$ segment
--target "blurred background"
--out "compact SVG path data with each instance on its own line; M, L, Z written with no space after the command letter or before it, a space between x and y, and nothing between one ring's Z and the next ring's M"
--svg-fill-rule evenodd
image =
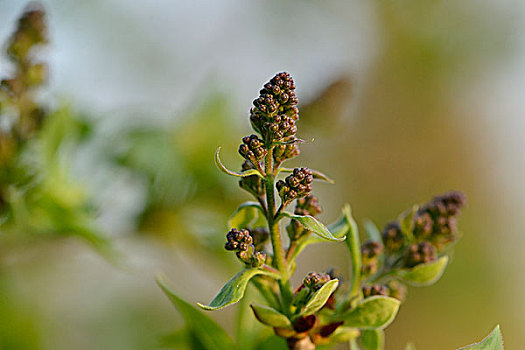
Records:
M162 337L182 325L182 320L154 282L155 272L164 271L178 293L191 302L208 301L238 267L237 260L222 250L228 215L248 196L238 188L237 181L215 170L213 153L220 144L224 162L234 169L242 163L236 151L242 137L251 133L248 117L251 104L262 85L278 71L288 71L295 79L301 114L298 136L316 141L301 146L301 156L290 163L321 170L336 180L336 185L316 183L314 190L324 207L323 222L335 220L343 203L350 202L360 225L367 217L381 227L411 205L451 189L464 190L470 201L459 222L464 235L444 276L433 288L410 288L408 298L387 334L387 349L401 349L410 340L423 350L454 349L482 338L500 322L508 349L517 349L525 342L525 302L520 293L525 287L525 235L525 182L525 4L519 0L411 1L255 1L235 0L213 1L50 0L42 2L47 11L50 44L38 54L49 64L49 81L36 97L52 111L60 126L45 126L41 139L57 145L52 154L62 176L46 171L46 191L36 196L61 203L78 226L80 216L86 227L57 227L51 218L44 220L30 207L47 208L31 202L8 231L35 233L0 248L0 349L147 349L160 347ZM294 284L310 271L349 264L344 246L324 243L320 248L306 250L300 258ZM26 3L19 0L0 0L0 41L7 42ZM231 321L237 311L234 307L210 315L232 332ZM5 55L0 62L0 75L8 74L12 68Z

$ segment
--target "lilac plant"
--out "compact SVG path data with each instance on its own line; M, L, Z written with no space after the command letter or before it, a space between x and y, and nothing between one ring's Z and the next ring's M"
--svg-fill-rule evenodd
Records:
M256 133L243 138L238 152L244 160L240 172L228 170L220 161L218 148L215 158L218 168L227 174L239 178L239 186L253 196L254 200L241 204L228 221L230 230L226 235L225 249L234 252L243 269L226 283L210 303L197 305L204 310L214 311L241 301L250 282L260 293L266 304L251 303L251 308L256 319L284 340L289 349L309 350L341 343L350 343L352 349L380 350L384 347L384 329L393 321L406 294L407 286L426 286L435 283L442 275L449 261L448 252L459 237L457 219L466 202L465 194L457 191L452 191L436 197L424 205L415 206L401 214L396 220L386 224L382 232L368 222L365 242L361 244L357 225L351 214L350 205L345 205L339 220L326 226L316 218L322 211L318 198L312 194L314 180L334 183L325 174L305 167L291 169L282 166L286 161L299 155L301 140L296 136L299 113L294 80L285 72L276 75L264 85L250 112L250 122ZM335 270L310 272L299 286L291 286L290 279L296 267L296 259L306 246L313 245L325 241L346 244L351 260L351 279L345 282ZM181 299L159 277L158 282L189 323L188 331L201 348L222 348L216 340L207 338L191 318L196 317L212 322ZM214 323L214 334L224 340L224 349L238 346ZM287 233L288 239L283 239L283 232Z

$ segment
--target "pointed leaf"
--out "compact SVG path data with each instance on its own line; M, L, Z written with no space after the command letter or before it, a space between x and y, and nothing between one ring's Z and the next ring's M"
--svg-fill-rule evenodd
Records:
M344 326L339 326L336 330L331 336L330 338L333 343L347 342L353 339L355 339L360 336L360 332L358 329Z
M313 232L326 240L333 241L343 241L346 237L336 237L320 222L315 218L311 216L307 215L303 216L301 215L291 214L284 211L281 215L285 216L298 221L300 223L308 230Z
M364 223L364 227L369 239L376 242L382 243L382 236L381 232L372 220L366 219Z
M448 256L444 256L433 262L425 264L421 264L414 267L410 269L402 269L397 272L397 276L405 282L414 286L427 286L437 282L444 272L448 262Z
M364 350L384 350L384 331L379 329L375 329L373 330L364 330L361 334L361 343Z
M335 181L326 175L319 171L310 169L312 172L313 178L317 180L321 180L327 182L334 185ZM286 168L280 167L282 168L279 168L277 173L283 172L288 173L294 172L292 171L295 169L291 168Z
M414 205L411 210L407 213L401 214L403 215L399 218L400 226L402 232L407 238L411 244L414 240L413 232L414 226L414 218L416 213L418 209L418 205Z
M255 221L263 210L259 203L253 202L245 202L240 205L230 217L228 221L228 228L230 229L234 228L243 229L251 226Z
M335 318L345 321L345 325L351 327L363 329L382 329L388 326L392 322L396 315L401 301L390 297L378 296L374 296L365 299L362 301L354 308Z
M501 331L498 324L489 335L480 342L458 349L459 350L503 350L503 341Z
M262 275L260 274L271 276L277 279L277 275L268 271L256 268L249 268L251 269L246 269L238 273L228 281L210 303L209 305L204 305L200 303L196 304L204 310L215 310L220 309L237 302L243 297L248 283L251 278L257 275Z
M405 345L405 350L416 350L416 348L414 344L412 343L407 343L406 347Z
M219 350L238 349L226 332L213 320L193 306L189 304L175 294L175 293L166 283L163 277L158 276L156 279L157 283L168 297L173 304L181 314L185 321L187 326L191 331L199 340L204 346L206 350Z
M337 287L339 282L337 279L333 279L323 285L319 290L314 293L298 316L304 316L314 314L324 306L331 295L335 291Z
M235 172L228 169L223 165L220 159L219 155L221 147L218 147L215 154L215 162L218 168L225 173L232 176L239 177L245 177L249 176L256 175L262 178L264 178L261 173L257 170L256 169L252 169L242 172Z
M253 311L256 318L262 323L271 327L284 328L292 327L291 321L283 314L276 310L272 308L267 306L257 305L250 305Z
M343 212L349 226L349 230L345 242L349 250L352 263L352 279L351 296L354 296L359 291L361 278L362 260L359 233L357 225L351 214L351 208L349 204L346 204L343 209Z

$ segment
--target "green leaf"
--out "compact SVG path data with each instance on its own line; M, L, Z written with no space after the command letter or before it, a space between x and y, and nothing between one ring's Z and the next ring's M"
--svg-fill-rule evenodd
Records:
M262 323L271 327L284 328L292 327L291 321L283 314L272 308L267 306L257 305L250 305L256 318Z
M343 212L349 226L349 230L345 242L349 250L352 263L352 279L351 296L354 296L359 290L360 286L362 263L361 249L360 244L359 233L357 225L351 214L351 208L349 204L346 204L343 209Z
M327 182L334 185L335 181L326 175L319 171L310 169L312 172L313 178L317 180L321 180ZM282 167L278 169L277 174L281 172L289 173L293 172L294 169L292 168L286 168Z
M215 162L218 168L225 173L232 176L239 177L245 177L249 176L256 175L262 178L264 178L262 174L257 170L256 169L252 169L242 172L235 172L228 169L224 166L220 160L220 156L219 155L221 147L218 147L215 154Z
M399 217L400 227L402 232L407 238L411 244L414 240L413 232L414 226L414 218L416 213L418 209L418 205L414 205L411 210L407 213L402 214L400 218Z
M373 221L366 219L364 223L364 227L369 239L376 242L382 243L382 235L380 231Z
M336 289L338 285L339 281L337 279L333 279L323 285L319 290L314 293L307 303L298 316L304 316L313 314L319 310L324 306L331 295Z
M345 216L343 214L337 221L327 226L327 229L331 232L333 237L340 238L345 237L347 233L348 229L348 222ZM296 249L293 252L290 261L294 261L295 259L308 245L325 242L326 240L320 237L315 235L316 236L308 236L303 238L298 241Z
M238 273L229 280L209 304L210 305L204 305L200 303L196 304L204 310L217 310L238 302L244 295L248 283L251 278L257 275L267 275L275 278L279 278L277 275L271 272L257 268L249 268L251 269L246 269Z
M364 330L361 334L361 343L364 349L365 350L384 350L384 331L379 329L375 329L373 330Z
M300 223L308 230L313 232L326 240L333 241L343 241L346 237L336 237L320 222L315 218L306 214L305 216L292 214L285 212L284 211L281 215L285 216L298 221Z
M397 276L405 282L414 286L427 286L437 282L444 272L446 267L448 263L448 256L444 256L435 261L425 264L421 264L414 267L410 269L402 269L397 272Z
M363 329L382 329L388 326L394 319L399 308L400 302L399 300L389 297L379 296L373 296L363 300L354 308L336 317L337 319L345 321L345 325L351 327Z
M503 340L499 324L492 331L489 335L480 342L458 349L459 350L467 350L465 349L472 350L503 350Z
M228 335L217 323L194 307L186 302L175 294L175 293L166 283L163 277L157 276L156 280L158 284L184 318L187 326L196 337L206 350L220 350L237 349L237 347Z
M344 326L339 326L336 330L331 336L330 338L333 343L336 343L347 342L351 340L355 339L360 336L360 331L355 328L348 327Z
M228 225L229 229L235 228L242 229L252 226L255 221L263 210L258 202L245 202L240 205L230 217L228 221Z

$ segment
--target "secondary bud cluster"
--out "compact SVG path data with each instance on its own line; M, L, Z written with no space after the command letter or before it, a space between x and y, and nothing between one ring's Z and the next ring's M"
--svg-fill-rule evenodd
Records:
M381 243L374 241L368 241L363 243L361 247L362 261L362 278L365 278L374 274L377 272L379 263L379 257L383 250L383 246Z
M255 247L253 243L253 238L248 230L244 229L240 230L234 228L230 230L226 236L227 240L225 247L226 250L235 251L237 252L237 257L244 263L248 266L253 267L258 267L262 266L265 262L266 258L266 254L262 252L256 251Z
M409 247L406 258L406 263L405 263L407 267L413 267L419 264L431 262L437 260L437 252L435 246L428 242L424 241L417 244L414 244Z
M313 176L311 170L304 168L297 168L284 180L279 180L276 185L278 191L283 203L287 204L295 199L304 197L310 194L312 187Z
M310 272L304 279L303 281L303 285L312 291L316 291L320 289L323 285L331 280L330 274L322 273Z
M264 142L255 135L251 135L243 138L242 141L243 142L239 147L239 154L247 160L251 162L254 166L258 165L262 159L266 156L267 150L264 146Z
M265 185L263 180L257 175L252 175L250 176L244 177L239 180L239 186L250 193L257 197L265 196ZM245 161L242 165L242 171L246 171L251 169L255 169L255 168L250 161Z
M426 263L436 259L438 253L444 249L446 245L456 240L458 236L457 225L457 218L462 207L466 205L466 197L462 192L452 191L442 195L434 197L431 201L420 207L416 212L411 223L412 231L406 234L402 231L399 221L389 222L383 230L382 236L385 247L385 252L391 263L404 261L405 267L413 267L421 263ZM404 259L397 259L403 255Z
M440 250L447 244L455 240L458 234L457 227L457 216L460 212L461 208L466 205L466 197L462 192L453 191L433 198L433 200L421 207L417 212L414 219L414 236L419 241L430 241Z
M260 92L260 96L253 102L254 107L251 110L250 120L254 129L261 134L267 145L280 141L286 138L293 139L297 130L295 123L298 118L298 110L296 106L298 102L295 92L295 85L290 75L284 72L276 75L268 82Z
M389 290L386 286L379 284L375 284L371 286L367 285L363 286L362 291L363 295L365 298L378 295L385 296L389 296Z
M399 224L396 220L385 225L382 234L383 240L387 254L393 254L398 252L404 247L405 243L405 238L402 232Z
M294 158L300 154L300 151L296 144L279 144L274 147L273 156L274 161L278 164L282 163L283 162L288 159Z

